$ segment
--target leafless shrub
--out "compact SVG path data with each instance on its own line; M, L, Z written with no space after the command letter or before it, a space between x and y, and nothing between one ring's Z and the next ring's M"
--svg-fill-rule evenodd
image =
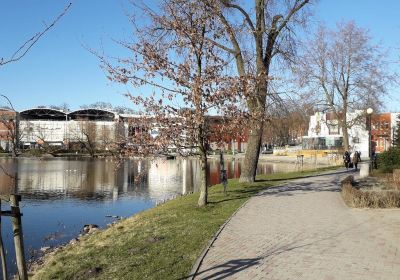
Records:
M342 181L342 189L341 193L344 201L349 207L356 208L396 208L400 207L400 191L362 191L354 187L351 180L347 178Z

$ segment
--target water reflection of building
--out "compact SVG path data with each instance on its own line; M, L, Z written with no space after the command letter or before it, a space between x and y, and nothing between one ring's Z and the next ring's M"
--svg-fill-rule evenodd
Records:
M20 159L18 163L18 169L19 179L18 192L25 194L68 195L84 198L88 196L99 195L104 195L109 196L116 184L115 169L115 163L105 160L48 160L26 159Z
M182 182L182 194L187 194L193 192L195 192L199 190L200 182L200 163L198 160L192 159L186 159L182 160L182 177L183 175Z
M15 169L18 176L18 184L16 191L26 197L44 199L52 197L56 198L71 197L82 199L103 198L115 200L122 195L129 194L140 197L157 199L182 192L182 183L183 173L182 162L178 160L168 161L137 161L127 160L123 162L116 162L110 159L83 159L77 160L55 159L20 159L13 161L3 161L2 165L9 169ZM5 175L0 174L1 186L0 192L9 193L13 190L9 186L15 186L15 182ZM193 192L193 181L184 187ZM193 163L191 161L185 169L191 172ZM191 180L197 180L195 176L185 176Z
M0 194L6 194L16 191L26 198L39 199L61 199L68 197L88 200L95 199L115 200L123 196L132 196L150 199L164 199L179 193L185 194L198 191L200 183L200 161L193 159L148 161L144 160L127 160L123 162L116 162L111 159L81 159L77 160L69 159L24 159L1 159L0 163L4 169L17 176L19 180L14 180L0 171ZM260 163L257 170L258 174L272 173L292 170L296 168L296 165L261 163ZM219 160L209 160L209 168L208 179L209 185L219 184L220 180L220 166ZM240 176L241 162L226 160L225 165L229 178L236 178Z
M151 197L157 197L161 194L182 193L182 170L185 169L181 166L186 163L184 161L168 160L159 159L161 160L155 160L150 162L148 172L148 185L149 193Z
M208 161L209 171L208 179L209 185L213 185L221 183L220 182L220 161L218 160ZM236 178L240 177L241 169L241 162L236 160L226 160L224 166L225 164L225 169L227 172L227 177L230 178Z

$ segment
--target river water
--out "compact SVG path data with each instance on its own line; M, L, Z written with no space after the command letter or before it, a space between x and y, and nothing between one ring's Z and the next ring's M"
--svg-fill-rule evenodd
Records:
M56 158L48 159L26 158L17 159L0 159L0 194L18 193L22 195L21 207L26 255L28 259L42 247L55 246L67 242L78 235L85 224L96 224L101 227L105 227L120 217L127 217L144 210L155 206L157 202L166 200L176 195L194 192L198 189L200 166L198 161L194 159L179 160L133 161L117 162L112 159L74 159ZM10 272L15 272L15 263L11 224L9 217L2 217L2 231L8 258ZM282 164L260 163L257 172L261 174L290 171L296 168L293 164ZM208 179L211 185L219 183L219 161L210 159ZM241 161L226 161L225 166L229 178L240 177ZM9 204L2 202L2 210L9 210Z

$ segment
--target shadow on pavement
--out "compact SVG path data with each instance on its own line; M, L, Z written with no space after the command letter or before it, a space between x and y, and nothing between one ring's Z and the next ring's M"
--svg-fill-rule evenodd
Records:
M349 175L357 171L350 170L348 171L344 170L344 171L333 172L329 173L300 177L285 179L259 180L255 182L258 183L276 181L289 181L287 183L273 187L266 185L262 187L259 186L249 187L249 189L231 192L232 197L228 197L217 201L209 201L210 204L217 204L223 202L240 199L248 198L254 196L269 196L273 195L278 196L291 196L300 194L308 192L340 192L340 183L341 179L340 175L349 174ZM312 178L319 178L325 176L334 176L338 175L330 181L319 185L317 181L312 180ZM306 179L311 178L309 182L297 182L291 180L300 179ZM240 193L242 195L237 196L236 193Z
M309 237L305 238L300 238L284 244L276 246L272 246L262 254L255 258L230 260L224 263L202 270L201 269L193 275L189 275L186 279L192 279L192 277L203 279L222 279L227 278L239 272L252 267L269 261L269 259L275 256L297 250L306 248L328 240L333 240L339 238L343 238L343 236L356 229L361 227L365 224L369 224L369 219L365 220L365 221L355 224L335 233L325 234L311 241ZM329 244L332 249L336 246L333 244ZM207 274L211 272L213 274ZM326 247L327 249L331 248Z
M222 264L218 265L202 271L197 272L194 276L199 277L202 279L224 279L250 267L254 266L260 263L261 257L257 258L245 259L239 259L231 260ZM203 274L209 271L215 271L213 270L217 271L209 275L202 277L201 278L201 274ZM194 275L189 275L188 278L190 278Z
M338 171L334 172L324 173L314 175L300 176L288 178L282 179L266 179L256 180L256 182L266 182L279 181L283 181L300 179L316 177L319 177L329 175L343 174L355 172L355 170L354 169L351 169L347 170ZM358 169L357 171L359 171Z
M313 182L305 182L287 185L287 186L272 187L255 196L292 196L302 194L306 192L340 192L340 182L336 181L329 184L317 185Z
M296 181L292 181L282 185L273 187L270 187L255 196L292 196L302 194L309 192L340 192L341 189L340 182L343 178L343 176L338 176L345 174L352 174L357 171L350 170L348 171L343 171L326 174L322 174L300 178L305 180L297 182ZM320 182L319 183L318 178L325 176L332 176L332 179L328 181ZM311 178L311 179L306 181L307 178ZM316 178L314 181L312 178Z

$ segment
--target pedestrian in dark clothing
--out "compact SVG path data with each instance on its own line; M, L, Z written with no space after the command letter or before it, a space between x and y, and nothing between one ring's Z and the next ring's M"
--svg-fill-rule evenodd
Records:
M357 167L359 160L360 157L357 151L355 151L352 158L352 162L354 166L355 170L357 170Z
M344 164L347 170L349 167L349 165L351 160L350 159L350 153L347 151L346 150L343 156Z
M372 152L371 156L372 162L372 166L375 170L376 169L378 168L377 163L377 154L374 152Z

